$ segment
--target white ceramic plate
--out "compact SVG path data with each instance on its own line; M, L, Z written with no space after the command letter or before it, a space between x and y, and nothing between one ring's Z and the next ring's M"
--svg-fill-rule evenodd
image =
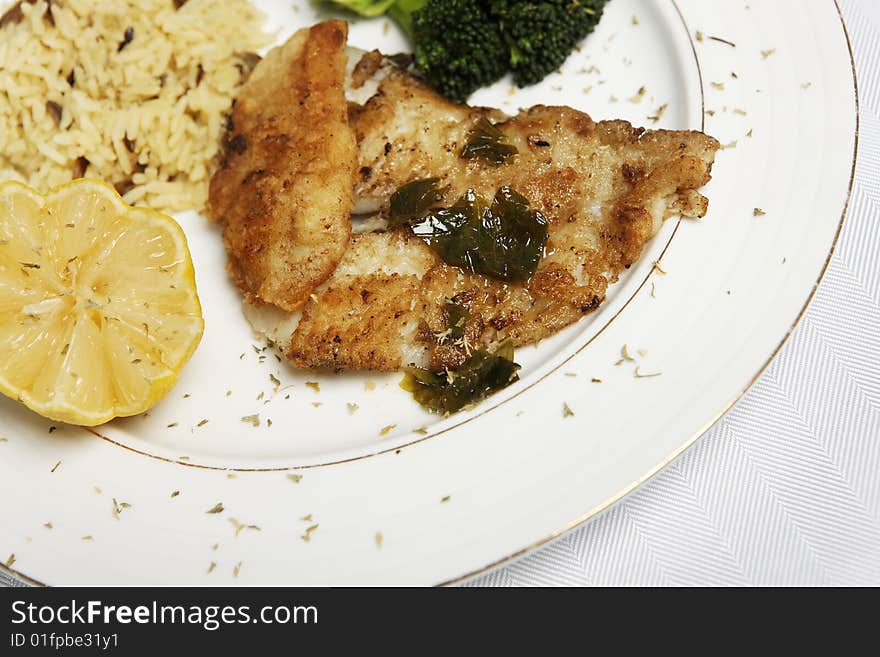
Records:
M699 437L752 383L794 327L828 262L849 196L857 129L857 98L846 30L833 0L759 0L709 3L698 0L612 0L599 29L561 71L537 87L512 94L509 81L479 93L474 101L512 111L538 102L573 105L598 118L621 117L649 127L705 129L724 144L707 190L711 210L703 221L670 220L593 316L536 348L521 350L522 381L473 410L444 420L427 415L397 386L400 376L313 376L288 369L254 339L224 270L225 254L218 233L196 214L179 216L191 242L207 324L204 340L174 392L147 416L111 423L94 433L45 421L10 400L0 399L1 562L15 553L14 573L28 580L53 584L432 584L458 581L544 543L597 513L650 477ZM311 4L261 0L280 39L316 18ZM381 19L355 23L352 44L391 52L406 47L401 37ZM637 361L615 365L625 344ZM254 429L239 419L257 412L263 423ZM112 499L132 505L114 519ZM207 514L220 501L225 512Z

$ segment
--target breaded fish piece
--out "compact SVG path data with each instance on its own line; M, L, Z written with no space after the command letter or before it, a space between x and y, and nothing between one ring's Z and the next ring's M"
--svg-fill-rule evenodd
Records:
M541 211L548 223L549 241L536 273L524 283L506 283L444 264L432 250L405 229L354 236L341 266L306 305L300 322L284 350L295 365L317 368L394 370L412 365L437 369L458 367L472 350L510 339L518 346L536 342L581 319L600 305L610 284L640 256L644 246L669 216L703 217L708 202L697 190L708 182L719 142L703 133L682 131L647 131L623 121L594 122L588 115L570 108L537 106L508 120L496 111L452 104L400 70L385 77L374 97L350 113L359 144L359 172L355 190L359 209L387 212L390 196L405 183L436 176L447 189L442 205L451 205L469 188L490 199L501 186L510 185ZM499 166L459 157L470 131L482 117L490 119L519 151L514 160ZM469 310L464 336L452 341L444 309L448 300Z
M424 275L440 263L438 257L420 240L414 238L405 231L369 233L354 236L345 257L332 277L307 303L289 344L279 344L292 363L305 368L356 369L394 371L409 363L425 366L430 360L430 345L421 338L424 305L421 299Z
M347 58L345 50L348 25L342 21L328 21L297 32L287 43L273 50L258 64L239 94L231 119L231 131L224 163L211 180L208 211L210 217L222 226L229 259L228 269L250 304L272 304L289 312L300 308L314 289L332 274L346 250L351 232L350 215L353 205L352 192L357 159L355 138L348 121L344 87Z

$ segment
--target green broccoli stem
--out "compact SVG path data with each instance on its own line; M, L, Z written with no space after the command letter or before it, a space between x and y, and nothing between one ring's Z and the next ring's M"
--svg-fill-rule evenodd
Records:
M347 10L366 17L376 17L386 13L391 5L398 0L330 0L328 1L339 6ZM317 4L329 0L311 0Z
M415 12L423 8L429 0L399 0L389 7L388 14L401 28L412 42L413 40L413 30L412 17Z

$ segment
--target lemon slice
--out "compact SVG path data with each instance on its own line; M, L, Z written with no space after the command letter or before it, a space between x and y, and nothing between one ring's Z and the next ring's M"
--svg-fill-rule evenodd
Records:
M43 195L17 182L0 183L0 392L21 402L41 415L57 421L87 426L99 425L115 417L136 415L153 406L171 389L200 340L204 328L191 259L183 231L172 219L152 210L128 207L112 187L95 180L77 180Z

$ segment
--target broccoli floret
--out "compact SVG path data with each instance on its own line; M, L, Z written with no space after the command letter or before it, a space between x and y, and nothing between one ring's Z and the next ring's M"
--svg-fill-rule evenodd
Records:
M576 47L598 25L606 0L545 0L538 2L518 0L492 0L491 4L493 16L500 22L502 31L510 48L510 68L513 73L515 83L520 87L538 83L561 66Z
M488 0L332 0L337 4L366 16L375 16L387 12L405 31L413 44L415 66L428 83L450 100L463 103L478 88L492 84L509 71L510 51L496 21L490 14Z
M416 67L431 85L452 101L464 102L478 88L492 84L511 70L518 86L535 84L560 67L580 41L598 25L606 0L331 0L367 17L387 13L406 31L414 45Z
M478 88L492 84L503 76L509 69L509 49L495 22L488 11L488 3L483 0L400 0L389 12L411 36L414 45L415 65L428 82L448 99L463 103Z

